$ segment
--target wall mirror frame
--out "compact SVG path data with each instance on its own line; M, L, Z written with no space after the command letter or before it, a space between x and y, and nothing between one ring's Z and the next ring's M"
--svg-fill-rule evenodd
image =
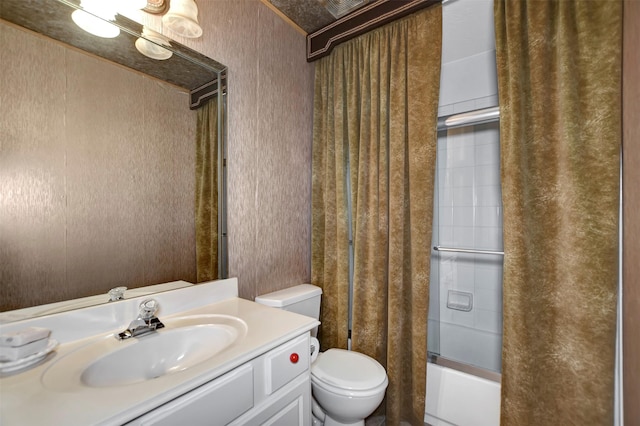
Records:
M3 0L0 4L0 22L21 31L25 29L32 36L49 38L54 43L104 59L132 72L152 77L166 83L151 83L150 86L162 84L188 95L184 107L186 111L198 109L206 103L215 103L215 128L210 131L216 134L213 157L218 161L212 167L216 181L217 213L217 264L217 278L227 278L226 180L227 102L227 68L222 64L171 39L168 45L161 45L172 54L168 60L156 60L142 55L135 47L136 40L142 39L149 43L158 44L143 35L143 25L119 14L110 22L120 29L120 35L114 38L104 39L89 34L75 25L71 18L73 10L81 9L80 1L58 0ZM187 281L195 284L196 278L188 279L178 276L162 281L123 282L116 279L113 283L91 293L81 292L73 295L67 288L62 298L52 288L42 289L51 295L32 304L12 305L8 301L21 283L16 283L15 273L6 271L4 266L11 255L11 241L2 236L2 228L0 228L0 299L4 299L0 306L0 323L50 313L31 309L38 305L53 303L67 305L72 309L85 306L81 303L67 303L63 301L87 299L87 306L108 301L107 294L111 287L126 286L130 288L147 287L152 292L162 288L154 285L172 281ZM11 145L0 141L0 167L10 161ZM7 205L17 202L5 185L6 192L0 199L0 209L6 209ZM4 118L0 118L0 130L5 131L3 122ZM193 255L193 268L195 277L196 259ZM51 287L44 279L42 287ZM10 315L21 310L26 314ZM25 237L37 240L38 235ZM191 175L195 176L196 170L190 170ZM130 297L144 294L140 291ZM196 141L192 140L191 144L195 147ZM39 291L31 287L30 292ZM28 265L19 266L28 269ZM5 63L3 67L12 66ZM0 219L4 213L0 211Z

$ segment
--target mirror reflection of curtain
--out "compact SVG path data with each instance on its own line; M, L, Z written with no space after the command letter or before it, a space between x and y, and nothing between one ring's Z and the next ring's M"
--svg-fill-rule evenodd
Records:
M202 282L219 279L218 248L218 105L217 97L211 99L202 107L197 110L196 155L196 204L195 209L197 277L197 282Z
M386 425L397 425L401 420L422 426L424 413L429 264L437 133L437 114L440 74L442 22L442 8L438 5L387 25L336 47L331 54L317 62L314 101L314 133L312 191L312 283L323 288L321 339L323 347L347 347L349 275L348 198L352 200L353 244L354 253L352 347L378 360L386 369L390 381L386 396Z
M504 321L501 423L507 425L613 425L616 306L618 271L618 222L621 125L621 39L622 5L620 1L519 1L497 0L495 4L496 39L501 120L501 155L504 214Z

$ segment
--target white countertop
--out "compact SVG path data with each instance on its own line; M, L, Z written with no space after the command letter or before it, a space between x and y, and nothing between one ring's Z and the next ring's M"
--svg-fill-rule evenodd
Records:
M12 322L28 319L40 316L55 314L75 309L79 309L104 304L109 300L109 294L103 294L79 298L68 301L58 302L20 309L4 312L0 312L0 324L8 324ZM152 295L160 292L178 289L195 285L185 281L175 281L173 282L128 289L124 293L124 299L128 299L141 296Z
M3 426L20 425L115 425L125 423L213 379L287 341L308 331L319 324L315 319L292 313L267 307L236 297L228 297L229 292L222 291L224 299L211 303L212 297L199 302L201 306L193 308L198 302L192 300L189 304L191 309L182 312L174 306L172 314L164 317L159 313L158 317L162 320L188 315L217 314L235 316L247 324L247 334L229 347L205 361L186 370L162 376L149 381L120 386L96 388L81 387L64 391L50 389L42 383L42 376L58 359L87 344L106 335L122 331L131 319L122 321L118 328L75 340L69 340L68 334L59 334L63 341L54 353L49 355L43 363L30 370L17 374L0 378L0 422ZM41 317L36 325L41 326L47 323L47 317ZM171 297L171 291L162 295L165 302ZM181 294L197 297L197 293L186 293L183 289ZM235 286L237 295L237 281L233 281Z

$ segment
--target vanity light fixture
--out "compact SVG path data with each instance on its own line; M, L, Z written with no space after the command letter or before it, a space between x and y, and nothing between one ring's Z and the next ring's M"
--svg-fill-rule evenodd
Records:
M197 20L198 10L197 6L194 0L171 0L169 11L162 18L163 25L176 34L188 38L197 38L201 36L203 31L199 25Z
M161 46L170 46L170 44L167 37L154 31L144 25L142 33L144 37L138 38L135 43L135 46L138 51L147 57L158 60L164 60L168 59L172 56L173 52Z
M72 19L79 27L88 32L99 37L106 38L116 38L120 33L120 29L116 26L109 22L115 20L115 16L117 11L112 2L107 0L81 0L80 5L82 9L75 10L71 15Z

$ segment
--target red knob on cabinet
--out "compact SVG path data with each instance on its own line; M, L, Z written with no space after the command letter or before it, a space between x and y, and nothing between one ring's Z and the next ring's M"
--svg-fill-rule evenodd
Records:
M296 363L299 361L299 355L296 353L292 353L290 356L290 361L295 364Z

